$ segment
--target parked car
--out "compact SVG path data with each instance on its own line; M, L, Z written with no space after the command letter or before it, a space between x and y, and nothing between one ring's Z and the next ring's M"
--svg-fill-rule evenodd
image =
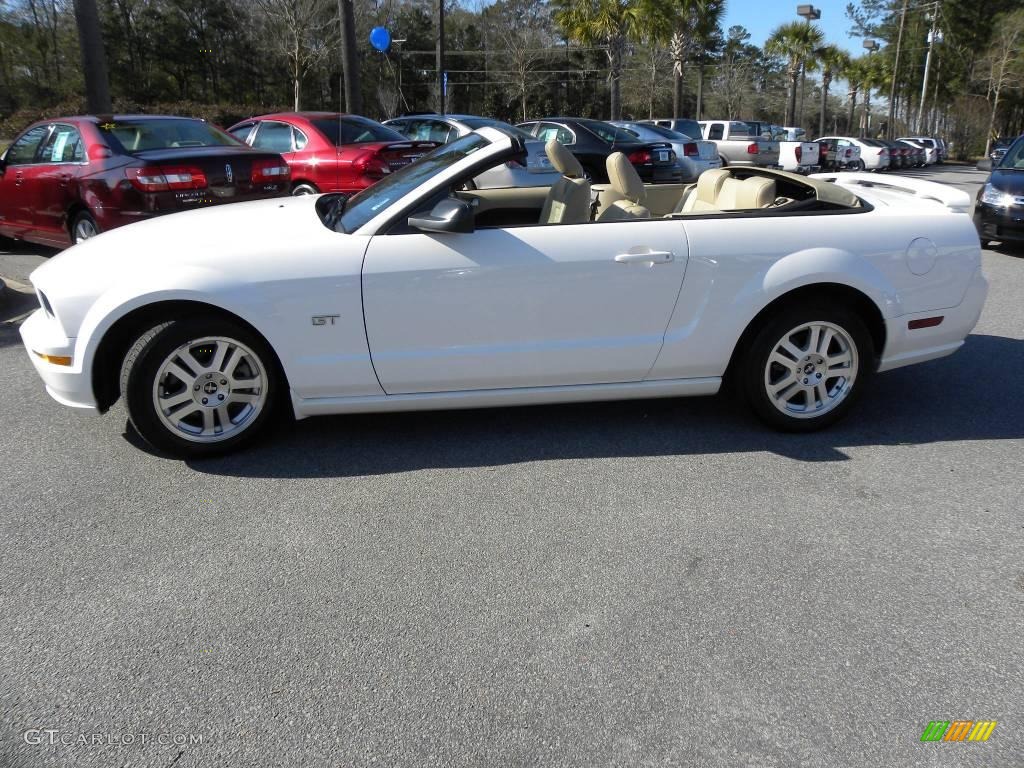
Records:
M993 164L990 175L978 194L975 207L974 220L983 247L987 247L991 241L1024 243L1024 135L1014 141L997 164Z
M702 136L702 130L698 121L694 119L684 118L662 118L658 119L648 119L636 121L643 124L653 124L695 138Z
M874 144L889 148L890 162L890 170L901 170L915 166L913 149L902 142L893 141L885 139L873 139Z
M32 123L0 157L0 234L60 249L82 241L104 231L157 215L196 208L283 195L289 188L289 168L277 152L256 152L204 120L172 116L122 115L64 117Z
M935 139L928 137L899 137L898 140L903 141L907 141L922 147L927 151L927 164L929 165L941 162L941 159L938 145Z
M508 123L490 118L460 114L445 114L424 113L405 116L386 121L385 124L407 137L418 140L427 140L445 144L483 127L491 127L513 133L520 130ZM512 160L506 167L492 169L472 181L477 188L507 188L531 186L550 186L559 176L552 166L544 150L544 143L525 134L527 152L525 165Z
M411 142L399 133L365 117L327 112L292 112L270 114L247 119L229 128L227 132L256 149L279 153L287 162L291 172L291 193L296 195L332 192L354 193L371 185L388 174L414 161L437 146L434 142Z
M134 430L157 449L192 458L235 449L253 439L280 409L301 418L333 413L504 406L577 401L715 394L727 373L751 409L773 427L799 432L825 427L849 413L875 373L949 355L958 349L980 316L987 288L966 192L915 178L882 179L856 174L802 177L753 167L707 170L681 206L652 193L665 186L644 184L622 152L605 160L617 200L593 222L579 160L552 141L563 175L552 188L466 189L472 177L525 155L525 142L517 135L486 127L461 137L353 196L296 197L200 211L113 232L48 261L30 276L42 306L19 328L26 350L51 395L65 405L105 411L122 395ZM533 226L520 224L520 212L534 207ZM933 408L920 398L911 408Z
M651 142L669 141L676 156L677 162L682 172L682 181L687 182L694 181L706 170L721 167L722 162L715 144L686 135L661 126L630 121L611 121L611 124L627 130L639 140Z
M990 148L989 157L992 162L994 168L1006 153L1009 148L1014 142L1014 138L1010 137L1001 137L994 140Z
M889 170L890 164L889 151L887 147L878 145L872 139L847 137L836 137L828 136L823 139L830 141L836 141L841 149L850 146L857 148L861 155L849 165L851 170L860 171L868 170L875 171Z
M922 146L909 142L897 139L896 143L908 149L912 167L923 167L927 165L927 152Z
M860 156L860 148L852 143L835 138L821 139L816 140L820 147L819 156L824 171L837 171L858 168Z
M520 128L545 143L552 138L569 149L582 165L587 176L593 181L601 183L609 181L606 169L606 159L614 152L623 152L645 182L680 183L684 173L677 164L675 153L670 142L662 139L656 142L639 140L632 134L607 122L579 118L553 117L519 124Z
M778 142L764 138L751 130L746 123L739 121L708 120L700 122L703 139L716 142L724 165L735 166L750 166L780 169Z

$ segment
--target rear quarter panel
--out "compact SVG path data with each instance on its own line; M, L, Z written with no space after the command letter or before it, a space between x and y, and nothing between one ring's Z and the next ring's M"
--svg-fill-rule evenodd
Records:
M934 205L935 212L915 206L903 213L875 209L863 212L793 216L726 217L714 215L684 219L690 260L681 294L666 333L665 344L649 377L654 379L723 375L738 339L752 319L771 302L793 290L815 284L834 283L860 290L878 307L887 324L903 315L959 305L980 262L980 249L969 218ZM907 251L918 238L926 238L936 246L935 264L927 274L915 275L908 266Z

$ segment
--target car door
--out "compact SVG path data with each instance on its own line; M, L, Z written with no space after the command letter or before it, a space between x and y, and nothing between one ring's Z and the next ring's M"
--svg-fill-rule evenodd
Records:
M67 213L78 199L77 179L89 168L82 137L77 128L69 124L58 123L53 125L38 155L33 177L28 183L33 187L32 194L35 201L32 226L37 238L62 245L69 241Z
M480 229L468 234L418 232L375 235L368 244L363 273L364 315L372 362L383 389L392 394L641 381L655 363L683 280L688 256L684 229L680 220L654 220Z
M253 148L280 154L291 169L296 159L296 154L294 146L292 126L283 122L272 120L263 120L258 123L254 134L249 137L249 143ZM298 178L293 171L292 178Z
M12 236L22 236L32 230L36 201L34 196L37 192L36 186L33 182L36 172L36 165L39 148L49 134L50 125L41 125L32 128L16 139L8 149L5 156L5 164L0 181L0 232Z

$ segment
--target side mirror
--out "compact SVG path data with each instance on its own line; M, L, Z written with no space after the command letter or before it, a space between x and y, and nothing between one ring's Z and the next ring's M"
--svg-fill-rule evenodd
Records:
M990 158L986 158L979 161L976 166L977 169L983 171L992 171L993 162Z
M426 232L449 233L470 233L474 231L474 215L471 205L466 201L454 198L448 198L438 203L431 211L429 215L413 216L408 219L409 226Z

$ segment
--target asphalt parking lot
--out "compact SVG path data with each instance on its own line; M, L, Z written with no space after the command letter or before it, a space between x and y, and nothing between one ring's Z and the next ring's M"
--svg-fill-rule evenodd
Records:
M635 766L1021 766L1024 753L1024 471L1024 252L992 249L983 255L991 292L978 328L956 356L878 376L853 417L829 431L805 436L772 434L723 398L317 419L298 423L246 453L193 464L161 458L137 449L120 406L100 419L52 403L27 360L13 323L0 327L0 766ZM920 743L921 733L932 720L998 720L986 743ZM0 275L20 280L50 252L27 248L0 254ZM918 173L974 191L985 174L956 168Z

